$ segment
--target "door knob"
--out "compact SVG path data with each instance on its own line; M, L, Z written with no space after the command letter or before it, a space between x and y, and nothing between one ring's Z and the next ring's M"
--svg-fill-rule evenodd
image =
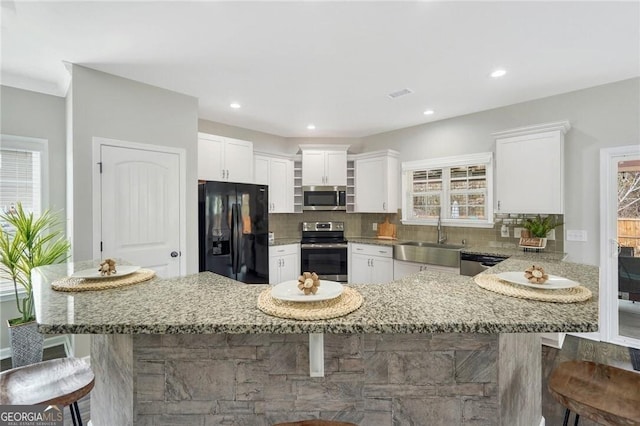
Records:
M170 254L171 257L174 258L179 256L179 253L175 251L172 251Z

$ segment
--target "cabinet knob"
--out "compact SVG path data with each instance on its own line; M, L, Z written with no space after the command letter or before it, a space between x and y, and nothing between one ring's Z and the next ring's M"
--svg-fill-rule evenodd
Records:
M176 251L172 251L170 254L171 257L174 258L178 257L179 255L180 254Z
M497 204L497 209L500 210L501 204L501 203L499 200Z
M386 211L387 210L386 206L386 202L383 202L383 210Z

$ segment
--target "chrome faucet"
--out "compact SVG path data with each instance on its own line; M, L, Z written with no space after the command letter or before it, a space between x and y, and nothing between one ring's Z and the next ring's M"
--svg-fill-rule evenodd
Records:
M441 222L441 207L439 207L439 212L437 226L437 243L439 244L443 244L445 243L447 239L446 235L443 230L443 228Z

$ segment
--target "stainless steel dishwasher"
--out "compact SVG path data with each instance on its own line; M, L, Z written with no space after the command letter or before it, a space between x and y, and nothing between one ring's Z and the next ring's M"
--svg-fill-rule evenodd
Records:
M469 276L474 276L499 263L508 258L507 256L490 255L466 253L462 252L461 254L460 271L460 275Z

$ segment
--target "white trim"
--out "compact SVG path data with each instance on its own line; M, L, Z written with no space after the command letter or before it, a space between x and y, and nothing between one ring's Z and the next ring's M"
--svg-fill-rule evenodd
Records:
M442 219L441 224L442 226L459 227L487 228L494 228L494 223L486 220L480 221L466 220ZM401 223L404 225L418 225L437 226L437 220L427 219L423 220L411 219L400 219Z
M390 149L383 149L385 150L380 150L357 154L350 154L347 159L358 160L372 158L376 158L382 156L388 156L394 158L399 158L400 153L398 151Z
M457 156L418 160L402 162L401 172L417 170L425 168L452 167L479 164L492 164L493 152L486 152L484 153L479 153Z
M310 150L333 151L348 151L351 145L337 144L300 144L299 147L301 151Z
M636 145L608 148L601 148L600 153L600 275L599 293L600 299L599 307L600 317L599 327L602 340L615 344L628 347L640 348L640 340L620 336L618 326L619 319L618 312L618 292L617 261L618 254L617 237L617 182L614 165L621 159L627 156L640 156L640 147Z
M55 336L45 337L44 342L44 349L48 348L63 345L66 356L71 356L73 352L69 335L53 335ZM0 348L0 359L6 359L11 357L11 350L10 346L5 348Z
M93 259L101 259L101 254L99 244L101 240L101 225L102 221L101 216L100 193L101 185L100 172L98 164L101 158L101 150L102 146L108 146L174 154L178 155L179 161L179 187L180 197L179 201L180 243L180 250L183 254L180 258L180 275L186 275L187 267L187 254L186 229L186 184L187 180L186 175L186 149L164 146L118 140L99 137L93 137L93 151L92 155L93 169L92 182L93 192L93 198L92 202L93 210Z
M562 121L538 124L495 132L490 134L496 138L505 138L545 132L560 131L564 134L571 128L570 124L568 120L564 120Z
M544 416L542 416L540 421L539 426L545 426L546 422Z

